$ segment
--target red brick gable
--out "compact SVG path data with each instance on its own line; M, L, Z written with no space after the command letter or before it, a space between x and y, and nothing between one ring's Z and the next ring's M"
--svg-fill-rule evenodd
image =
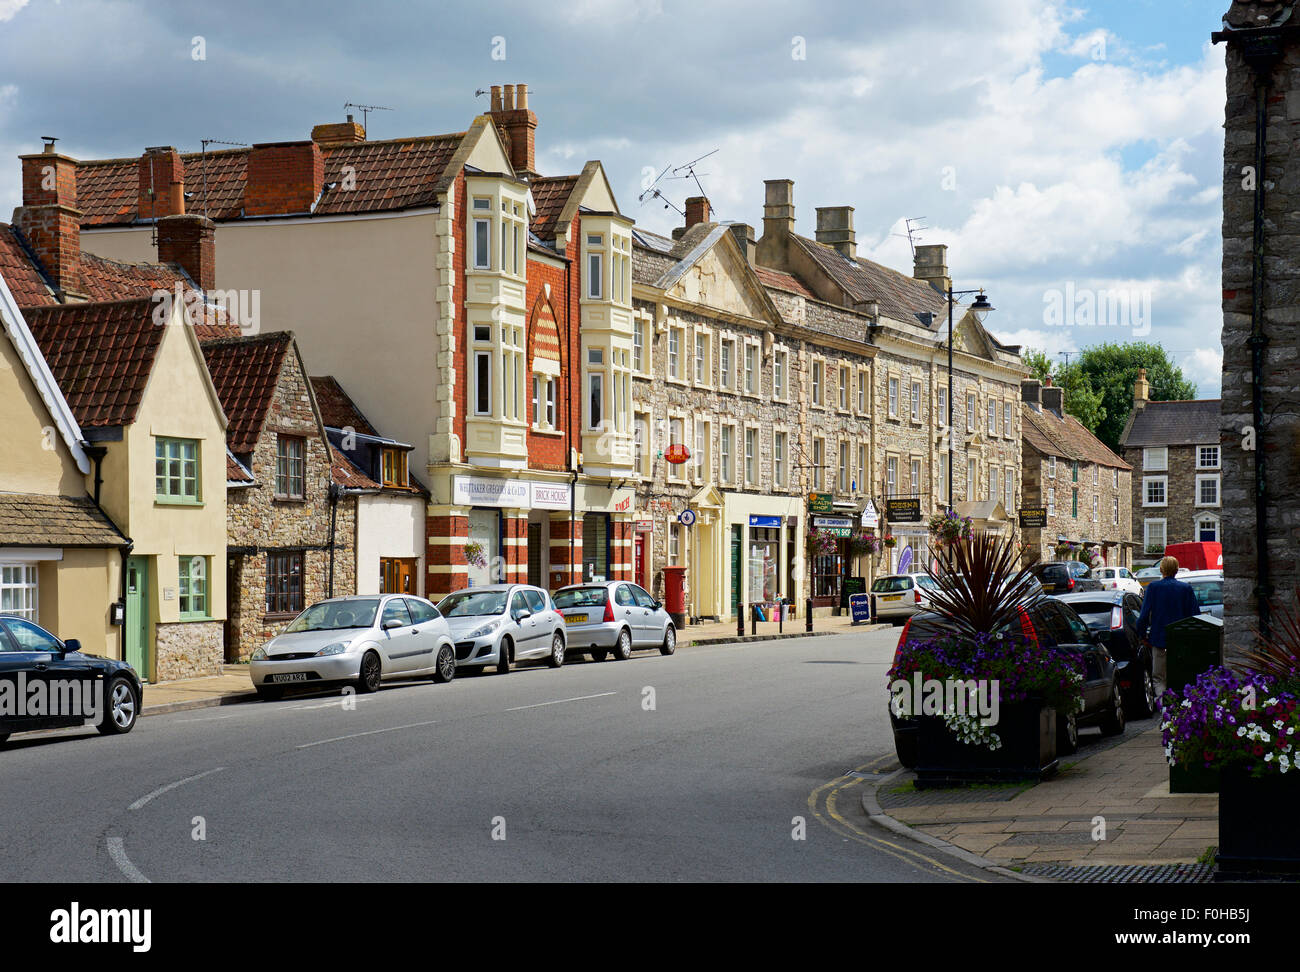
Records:
M53 375L81 427L122 427L134 422L165 331L153 321L154 303L148 299L102 303L83 303L24 309L25 319Z

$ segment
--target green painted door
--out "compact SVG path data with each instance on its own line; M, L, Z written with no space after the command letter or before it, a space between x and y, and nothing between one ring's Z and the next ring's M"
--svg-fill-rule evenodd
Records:
M127 561L126 570L127 574L125 610L126 659L135 669L143 681L149 678L149 643L148 558L130 557Z
M742 527L738 524L732 526L731 545L731 599L732 617L737 616L740 612L743 557Z

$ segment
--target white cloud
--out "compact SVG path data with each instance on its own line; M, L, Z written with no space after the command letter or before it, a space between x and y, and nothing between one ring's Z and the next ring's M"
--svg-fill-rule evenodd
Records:
M0 0L0 22L11 20L19 11L27 5L28 0Z

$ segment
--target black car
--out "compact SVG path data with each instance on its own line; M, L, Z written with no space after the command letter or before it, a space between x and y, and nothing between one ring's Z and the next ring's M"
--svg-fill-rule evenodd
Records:
M1158 711L1158 700L1153 673L1152 651L1137 634L1137 623L1141 610L1141 597L1121 589L1060 595L1056 599L1071 606L1093 633L1103 640L1117 664L1120 687L1124 690L1131 709L1140 717L1150 717Z
M1029 573L1036 577L1042 585L1045 593L1051 595L1072 593L1078 591L1100 591L1104 589L1102 582L1094 577L1088 567L1080 561L1063 561L1033 564L1029 569Z
M1067 755L1077 751L1079 727L1098 725L1103 735L1117 735L1123 732L1126 724L1123 696L1118 677L1118 665L1101 639L1093 633L1073 609L1055 598L1041 597L1020 610L1020 632L1031 635L1044 646L1077 653L1083 657L1082 711L1057 720L1057 755ZM890 715L898 758L902 766L910 768L915 765L919 724L916 719L897 717L891 707ZM948 631L948 622L938 614L928 612L913 616L903 628L896 651L909 642L929 640Z
M11 614L0 614L0 745L14 732L73 727L93 724L105 735L128 733L134 726L140 711L142 695L140 679L128 663L84 653L77 639L61 640L30 620Z

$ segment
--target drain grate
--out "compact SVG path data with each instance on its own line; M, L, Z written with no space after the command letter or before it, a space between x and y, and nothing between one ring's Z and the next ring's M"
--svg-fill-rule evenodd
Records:
M1042 864L1027 864L1022 866L1020 873L1065 882L1082 883L1131 884L1199 884L1212 882L1215 869L1213 864L1198 863L1170 865L1083 865L1077 866Z

